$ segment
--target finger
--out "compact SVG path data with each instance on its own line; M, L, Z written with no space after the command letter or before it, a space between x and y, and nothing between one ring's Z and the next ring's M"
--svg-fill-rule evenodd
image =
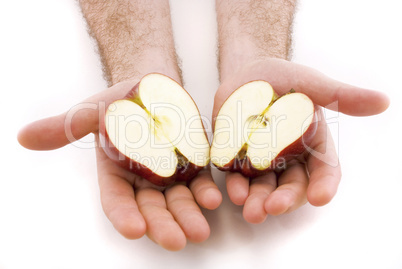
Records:
M249 195L244 205L243 212L243 216L246 221L250 223L262 223L266 219L267 215L266 210L265 212L264 204L269 195L274 191L277 185L275 173L271 172L266 175L255 178L253 178L251 182L250 187Z
M297 162L293 164L284 171L281 175L278 180L278 188L270 194L264 205L266 212L271 215L278 215L290 212L298 208L306 203L306 192L308 184L308 176L305 168L303 164Z
M307 192L308 201L313 205L318 206L324 205L330 202L335 195L341 179L341 169L333 140L326 123L321 119L318 123L318 128L310 149L307 161L307 166L310 177L310 181ZM322 112L320 112L321 118L322 116Z
M299 66L299 79L296 91L299 90L309 96L313 102L324 107L354 116L366 116L378 114L384 111L388 108L390 102L388 97L384 94L380 92L361 88L346 84L330 78L315 70L304 66Z
M212 210L217 208L221 204L222 200L222 195L218 188L214 182L211 174L210 169L204 169L198 174L196 178L191 181L189 187L194 196L194 197L198 204L204 208Z
M249 179L243 176L242 174L238 173L227 172L226 175L226 180L227 192L232 202L237 205L244 205L245 202L249 194Z
M89 109L82 108L73 115L67 112L60 115L39 120L29 124L20 131L18 135L18 140L20 144L26 148L34 150L50 150L62 147L83 137L88 134L97 130L98 128L98 109Z
M74 106L68 111L60 115L39 120L29 124L22 129L18 135L18 140L21 145L29 149L36 150L50 150L62 147L83 137L86 135L99 129L99 117L103 115L106 108L113 101L121 98L131 89L133 82L125 82L116 85L109 89L103 91Z
M203 242L209 237L210 233L210 229L208 224L200 209L196 203L192 194L190 190L186 186L182 185L175 185L175 186L168 188L165 192L167 207L185 234L188 239L193 242Z
M167 250L176 251L184 248L186 244L186 237L183 231L170 212L168 211L164 195L160 191L150 188L145 188L137 191L136 199L140 210L147 224L147 234L149 238Z
M97 148L98 175L102 206L105 214L118 232L128 239L136 239L142 237L146 231L146 224L144 219L138 208L135 198L132 182L127 181L122 173L105 155L101 149Z

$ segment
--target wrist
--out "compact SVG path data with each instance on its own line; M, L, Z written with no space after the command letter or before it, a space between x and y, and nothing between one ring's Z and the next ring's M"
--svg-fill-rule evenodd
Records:
M223 81L227 78L231 77L243 68L257 62L264 61L271 59L277 59L288 60L288 55L287 50L284 45L284 49L279 49L279 45L273 50L260 49L254 44L250 41L238 40L234 42L229 46L225 46L220 48L219 62L220 80Z
M229 76L234 74L238 70L249 63L273 58L286 59L290 59L291 35L291 31L293 16L295 10L296 0L258 1L244 0L240 1L220 0L216 5L218 20L219 48L220 55L219 58L219 67L222 81Z
M125 64L117 65L116 64L107 68L105 66L105 72L106 78L111 85L124 81L136 80L140 79L147 74L152 73L160 73L170 77L176 81L180 84L182 83L181 71L178 65L177 60L175 55L171 55L167 52L162 49L148 49L143 51L142 51L141 55L136 55L135 57L131 57L130 61L127 60ZM107 71L110 70L109 77L107 77Z

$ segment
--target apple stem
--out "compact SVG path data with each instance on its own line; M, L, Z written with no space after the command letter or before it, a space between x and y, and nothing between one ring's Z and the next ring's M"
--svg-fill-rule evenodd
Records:
M132 101L148 112L147 108L145 106L142 101L139 97L140 96L136 96L129 99L133 100Z
M144 110L156 123L157 121L156 119L145 106L142 101L139 97L140 96L135 96L137 97L130 97L132 98L128 99L135 103L143 109L144 109Z

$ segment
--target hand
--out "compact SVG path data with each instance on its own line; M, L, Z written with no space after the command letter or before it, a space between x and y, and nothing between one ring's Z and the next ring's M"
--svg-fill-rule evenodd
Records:
M320 206L327 204L335 196L341 177L341 170L335 148L320 107L318 107L318 128L313 141L310 146L313 152L325 153L324 155L307 153L299 159L290 162L287 169L279 175L272 172L266 175L249 180L240 174L228 172L226 176L226 181L228 194L233 203L237 205L244 205L243 216L249 223L259 223L264 221L268 214L275 215L291 212L308 202L313 205ZM381 113L389 106L389 99L381 93L355 87L330 79L319 72L310 68L283 60L277 59L270 59L251 63L240 69L237 73L223 81L215 96L213 115L213 120L217 115L220 108L229 95L240 86L250 81L260 79L268 81L279 95L286 93L292 88L309 96L315 104L332 109L336 109L346 114L357 116L366 116Z
M35 150L49 150L59 148L72 142L92 132L95 136L98 175L102 206L105 213L118 232L127 238L132 239L140 238L146 233L149 238L168 250L178 250L185 247L187 239L193 242L201 242L207 239L210 233L210 228L205 218L202 214L199 206L212 210L220 205L222 198L220 191L214 183L209 169L201 171L197 177L190 182L187 186L183 184L176 184L165 189L156 186L132 173L121 168L109 159L98 145L99 137L98 132L101 104L107 104L117 99L123 98L139 80L132 80L119 83L104 91L91 97L75 107L79 109L69 111L61 115L44 119L30 124L20 131L18 138L21 145L27 148ZM71 121L66 127L72 132L65 132L65 122Z

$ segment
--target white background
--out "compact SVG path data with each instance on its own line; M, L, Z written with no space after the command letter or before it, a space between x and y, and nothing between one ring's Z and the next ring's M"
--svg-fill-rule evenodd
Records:
M402 229L401 125L402 25L400 0L369 1L365 0L311 1L301 0L295 22L294 35L294 61L316 68L332 77L354 85L380 90L388 94L392 100L390 108L381 115L364 118L356 118L330 112L332 130L338 146L343 172L343 179L336 197L329 205L319 208L308 205L291 214L269 218L261 225L248 224L241 217L242 208L231 204L226 194L222 173L214 171L214 176L224 195L224 202L216 211L204 211L212 230L210 238L202 244L190 244L180 252L165 251L145 237L135 241L126 240L115 231L103 213L99 201L94 151L80 149L72 145L50 152L33 152L20 147L16 140L17 131L27 122L63 112L81 100L105 88L99 62L76 2L71 0L22 0L18 1L0 1L0 76L1 80L0 113L1 124L0 201L0 268L220 268L402 268ZM197 103L203 116L211 117L213 95L218 86L216 62L216 24L213 0L171 0L175 39L183 64L185 86ZM90 135L85 141L93 140Z

